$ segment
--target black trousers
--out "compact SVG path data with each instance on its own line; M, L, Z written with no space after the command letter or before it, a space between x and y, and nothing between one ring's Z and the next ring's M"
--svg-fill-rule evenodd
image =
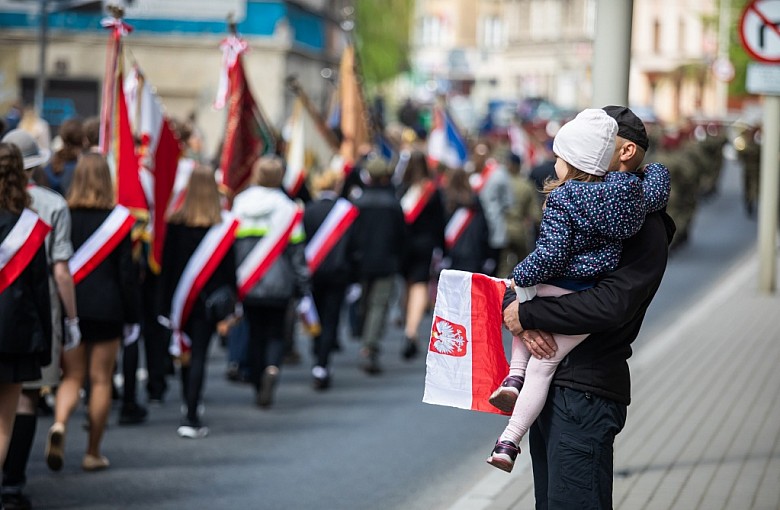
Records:
M320 318L321 334L314 338L314 353L317 365L328 368L330 356L338 340L338 329L343 301L345 296L346 285L330 284L317 284L312 287L312 295Z
M187 418L192 421L197 420L197 407L202 397L206 372L206 365L210 341L215 332L216 325L199 316L192 316L184 330L191 340L191 352L189 364L181 367L182 391L182 397L187 406Z
M259 391L262 374L265 368L272 365L281 368L283 361L285 349L285 330L287 305L276 306L244 304L244 314L249 326L249 334L248 357L250 369L250 379L254 384Z
M614 440L625 424L627 409L626 405L585 392L554 386L550 390L545 406L530 430L529 441L533 467L536 510L603 510L612 508L613 468L613 452Z
M159 276L155 275L148 271L145 276L142 286L143 306L142 329L148 374L147 391L150 398L161 399L167 389L166 375L172 373L172 361L168 351L171 333L159 324L157 318L160 313L159 306Z

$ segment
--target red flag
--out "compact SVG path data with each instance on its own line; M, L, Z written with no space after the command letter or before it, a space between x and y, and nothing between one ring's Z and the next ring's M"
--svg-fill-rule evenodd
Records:
M226 54L232 53L232 57L223 59L228 68L228 77L227 98L228 111L226 131L221 155L220 166L222 173L222 183L233 194L238 192L246 183L250 175L252 165L258 157L274 151L274 137L262 111L252 95L246 76L241 57L241 53L246 50L246 45L235 36L231 36L222 45Z
M112 145L113 158L115 158L117 198L117 203L133 210L136 214L141 211L148 211L148 206L139 175L139 161L135 151L135 146L132 132L130 125L124 93L121 67L121 63L117 82L116 93L116 136Z

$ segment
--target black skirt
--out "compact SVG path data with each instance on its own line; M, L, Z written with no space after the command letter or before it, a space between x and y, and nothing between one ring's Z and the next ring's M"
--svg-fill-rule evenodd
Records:
M15 355L0 354L0 383L5 384L12 384L38 380L41 379L41 368L38 355L31 354Z
M85 319L80 319L79 324L82 337L82 342L87 343L93 343L114 340L122 337L123 329L123 323L115 321L104 321Z

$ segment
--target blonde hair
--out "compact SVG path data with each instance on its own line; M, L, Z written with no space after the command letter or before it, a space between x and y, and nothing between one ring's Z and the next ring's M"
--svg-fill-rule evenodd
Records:
M285 169L281 159L278 156L268 155L259 158L253 166L252 173L252 182L257 185L270 188L278 188L282 183Z
M84 154L79 158L73 174L72 182L69 189L67 200L69 208L106 209L111 209L115 206L114 190L108 165L106 160L102 155L95 153Z
M331 169L327 169L313 176L311 180L312 190L315 194L324 191L337 191L338 187L343 183L343 173L337 170Z
M209 227L222 222L220 196L215 179L213 170L209 167L204 165L196 165L191 174L183 204L179 209L170 214L168 222L193 227Z
M561 160L566 164L567 172L565 176L561 179L557 178L551 178L545 181L542 193L548 194L559 187L563 185L570 180L575 180L583 182L603 182L603 176L599 176L582 171L578 169L564 160Z

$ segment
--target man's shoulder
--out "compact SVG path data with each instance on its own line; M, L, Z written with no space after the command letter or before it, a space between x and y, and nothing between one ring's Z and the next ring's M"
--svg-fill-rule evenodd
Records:
M46 187L36 185L29 188L28 191L35 202L39 201L46 203L49 207L56 208L67 208L67 202L63 196L56 192Z

